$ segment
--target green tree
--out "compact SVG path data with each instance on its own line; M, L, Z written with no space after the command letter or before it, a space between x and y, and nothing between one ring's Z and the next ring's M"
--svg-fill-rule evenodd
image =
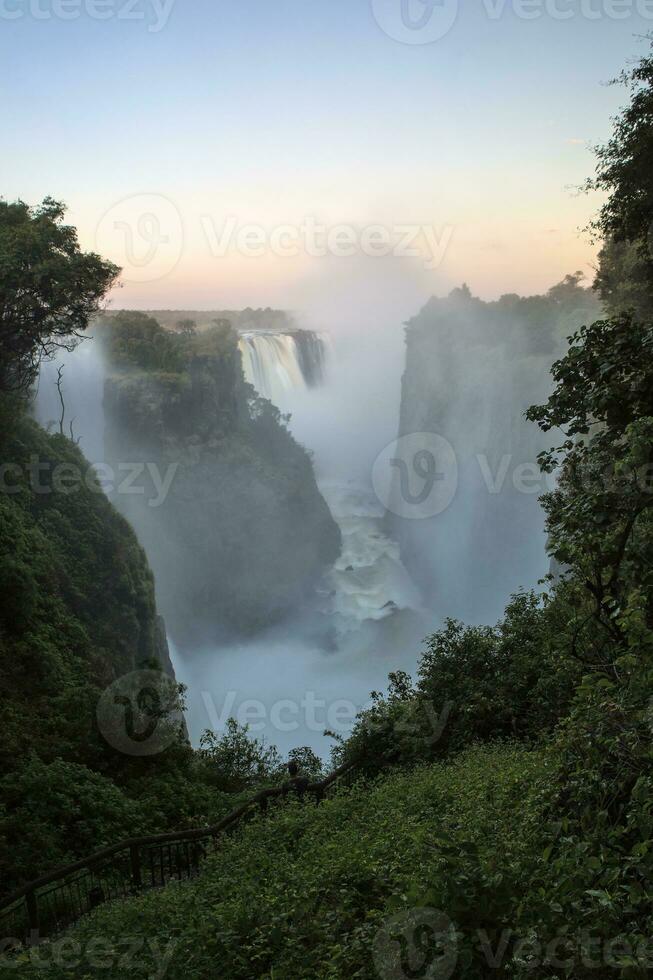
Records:
M276 747L266 745L264 741L252 737L249 733L249 725L241 725L231 717L227 722L225 733L218 735L209 729L205 731L200 740L200 756L207 765L212 778L220 788L228 792L238 792L279 775L282 766L281 758Z
M594 625L594 645L602 658L612 661L615 645L622 646L623 633L620 621L634 588L644 590L648 626L653 629L653 524L651 518L653 502L653 325L638 322L632 314L627 313L583 327L571 337L567 354L552 367L556 388L545 405L531 407L526 415L545 431L562 431L563 441L540 455L540 464L546 472L559 472L558 488L543 497L552 554L591 597L588 618Z
M185 337L193 337L196 333L196 321L189 318L185 318L176 322L175 329L179 334Z
M634 949L653 928L653 823L651 817L652 769L651 711L653 682L653 326L625 313L584 327L571 338L567 355L552 368L556 387L546 405L532 407L528 414L546 431L562 430L563 440L540 457L544 468L558 473L558 488L544 498L553 555L566 566L565 578L553 601L558 604L561 589L571 618L561 638L574 658L584 662L584 674L568 718L559 726L553 748L558 760L548 807L551 840L526 905L537 934L563 934L569 922L591 923L595 937L625 936ZM626 952L619 952L613 963L623 977L645 976Z
M612 84L623 84L629 92L629 101L615 120L611 139L596 148L597 163L595 176L586 182L586 190L607 193L607 198L589 228L603 244L595 285L611 313L633 308L641 314L653 312L653 254L651 249L653 229L653 184L650 178L653 161L653 57L649 56L641 59L634 69L622 73Z
M288 762L295 762L299 768L300 774L307 777L312 781L316 781L324 777L324 771L322 761L312 749L308 746L301 746L290 750L288 754Z
M96 254L80 250L75 228L63 223L65 206L47 197L40 206L33 208L20 201L11 203L0 200L0 392L25 392L35 380L41 358L51 356L57 348L73 349L92 317L97 313L100 302L119 274L119 268Z

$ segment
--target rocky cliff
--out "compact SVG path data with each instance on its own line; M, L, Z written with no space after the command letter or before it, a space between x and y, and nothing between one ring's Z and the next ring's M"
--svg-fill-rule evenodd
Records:
M302 604L340 551L340 533L317 487L310 457L293 439L275 407L259 397L244 380L236 334L223 325L193 338L170 337L152 318L123 313L108 324L106 346L112 366L104 391L106 457L115 469L133 467L133 484L113 493L115 504L136 528L154 570L159 602L172 635L182 645L251 632L271 624ZM134 339L139 330L147 338L147 345Z
M61 757L98 765L110 751L96 729L95 707L99 693L121 675L140 668L157 666L172 674L161 623L156 614L153 578L144 553L130 527L101 492L84 457L67 437L49 435L30 419L20 418L0 447L6 464L0 491L0 672L3 678L4 728L1 758L5 770L32 752L45 759Z
M444 615L455 615L468 620L492 620L499 617L506 595L522 587L532 587L547 570L543 516L537 497L548 488L538 473L537 455L549 442L537 427L523 418L528 406L548 397L550 364L564 349L566 337L582 323L595 317L599 307L595 296L579 284L580 276L571 276L544 295L526 298L510 295L490 304L473 297L465 286L444 299L433 298L407 325L405 371L403 377L399 434L436 433L451 443L456 462L456 490L443 511L425 519L411 519L410 511L388 516L394 534L400 539L403 561L423 588L428 603ZM420 490L418 474L413 473L414 489Z

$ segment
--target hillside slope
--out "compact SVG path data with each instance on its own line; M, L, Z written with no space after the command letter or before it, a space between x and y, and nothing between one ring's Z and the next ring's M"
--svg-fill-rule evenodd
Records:
M103 494L79 448L62 435L50 435L19 411L2 427L0 497L0 706L2 721L0 753L0 891L5 894L21 883L135 831L183 824L189 803L189 749L180 723L167 750L151 758L136 758L107 743L95 717L99 698L116 679L142 669L171 674L164 628L156 610L152 572L133 531ZM177 784L173 798L164 785L173 774ZM174 696L176 685L167 683Z
M170 980L282 978L286 979L403 977L392 957L409 953L414 965L441 971L413 975L448 977L464 965L464 976L482 976L485 954L478 944L478 930L486 930L493 949L530 877L540 846L540 791L550 764L545 754L507 745L473 749L457 757L454 764L436 764L345 791L319 805L287 801L267 817L255 819L223 842L196 882L174 885L127 902L115 903L88 916L67 938L69 967L56 966L58 943L47 944L38 951L47 969L39 969L25 953L21 959L21 976L46 976L55 980L99 975L122 980L125 936L139 936L129 975L135 980L164 975ZM420 927L447 929L440 953L426 964L419 957ZM98 941L105 952L102 969L92 964ZM449 920L437 916L440 909L447 909Z

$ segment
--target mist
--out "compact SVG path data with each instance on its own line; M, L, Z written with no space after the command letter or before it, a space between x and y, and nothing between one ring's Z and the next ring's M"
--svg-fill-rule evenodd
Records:
M342 534L342 553L325 573L311 601L300 603L279 622L246 635L205 636L200 630L190 643L175 626L191 617L179 562L179 533L140 497L113 491L111 498L132 524L155 570L158 607L167 623L175 674L187 687L187 723L194 745L206 728L221 730L230 716L250 725L250 732L286 751L302 743L326 758L331 742L323 736L325 728L346 735L357 711L368 703L370 691L384 688L389 670L415 671L424 638L452 615L470 622L496 622L511 592L534 587L548 571L542 510L537 499L543 487L518 493L513 474L521 464L533 465L543 440L521 416L533 397L545 397L552 354L506 353L504 338L487 347L487 311L482 306L453 318L449 327L421 328L429 356L417 357L410 331L390 313L361 319L364 303L356 302L345 312L333 309L293 315L298 328L313 333L323 348L324 376L319 384L304 384L292 337L275 328L240 342L245 372L287 417L292 436L312 454L317 484ZM107 392L116 399L100 342L91 338L42 367L34 414L42 424L58 429L61 409L56 383L58 366L63 366L64 423L92 463L134 461L134 444L114 424L107 454L105 413ZM458 479L452 501L437 515L418 520L408 519L374 488L373 473L384 453L393 452L399 435L436 431L454 447ZM201 499L206 489L194 483L189 490ZM214 555L214 574L221 577L220 554ZM279 554L280 564L293 557Z
M319 755L326 756L332 743L322 735L325 728L346 735L356 711L368 704L371 690L384 687L390 670L415 668L423 639L434 623L421 601L419 590L402 564L397 543L384 532L384 509L373 493L371 475L375 458L396 436L403 357L403 330L395 322L359 324L329 323L324 315L299 320L301 326L323 336L327 354L324 383L317 387L291 384L275 387L277 408L290 415L289 428L297 440L312 452L318 485L343 533L343 552L326 578L317 612L309 609L248 642L198 649L188 656L174 650L177 674L188 687L188 714L191 737L196 740L204 728L215 726L228 704L239 721L251 720L251 732L287 750L299 744L310 745ZM332 642L328 649L318 640L325 612L334 626ZM311 700L320 705L311 716Z

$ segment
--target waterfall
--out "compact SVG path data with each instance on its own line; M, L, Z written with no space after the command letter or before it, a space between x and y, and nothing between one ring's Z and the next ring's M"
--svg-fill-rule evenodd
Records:
M289 391L314 387L322 383L325 375L326 345L323 337L311 331L300 330L289 333L283 333L255 331L240 334L239 346L246 380L256 388L260 395L278 404Z

